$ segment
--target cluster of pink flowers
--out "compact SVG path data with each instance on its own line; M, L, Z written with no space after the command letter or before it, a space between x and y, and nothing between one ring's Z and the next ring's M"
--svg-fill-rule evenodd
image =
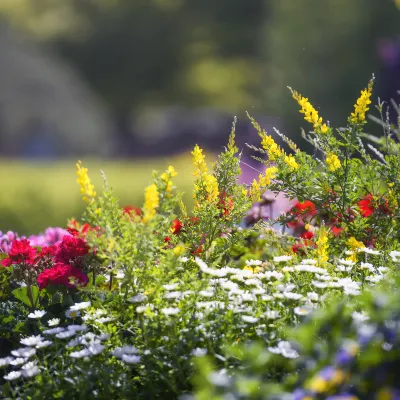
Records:
M1 263L5 267L16 265L25 269L37 272L37 282L40 289L44 289L49 285L61 285L70 288L75 288L87 285L88 281L88 277L83 270L82 258L88 254L90 249L86 242L83 238L71 236L66 232L61 239L55 244L40 246L27 239L16 239L12 240L11 245L7 253L8 257L4 258Z

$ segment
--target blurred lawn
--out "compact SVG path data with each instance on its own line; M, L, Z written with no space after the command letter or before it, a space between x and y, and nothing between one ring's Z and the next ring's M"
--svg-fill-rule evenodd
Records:
M16 231L21 234L39 233L49 226L58 226L65 227L68 219L72 217L79 218L83 211L85 204L81 199L76 178L75 160L48 163L19 160L3 160L0 163L2 174L0 197L0 230L4 232L10 230ZM115 161L89 160L83 159L83 165L89 169L89 175L96 187L96 191L100 194L103 184L100 169L105 172L109 185L113 188L120 201L120 206L131 205L142 206L144 189L149 184L153 170L164 171L170 164L174 166L178 174L174 179L176 186L185 193L184 200L189 207L192 203L193 166L189 153L171 158L162 158L133 161Z

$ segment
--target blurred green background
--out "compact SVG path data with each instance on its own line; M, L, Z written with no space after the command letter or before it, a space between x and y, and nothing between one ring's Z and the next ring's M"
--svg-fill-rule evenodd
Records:
M96 183L101 183L98 169L103 167L123 204L140 205L144 187L150 179L152 169L164 169L172 162L178 171L177 183L191 196L192 169L188 152L197 142L211 152L219 152L226 141L234 115L239 117L238 140L241 150L246 142L256 143L257 139L246 120L245 112L249 111L268 130L275 126L298 142L301 126L307 127L287 89L288 84L307 97L325 119L336 125L342 124L352 110L354 101L373 73L377 76L374 100L395 98L400 87L400 16L398 0L135 0L0 0L0 152L2 171L2 189L0 197L0 231L15 230L25 234L37 232L49 226L65 225L67 217L78 217L82 209L75 177L75 161L80 158L87 164ZM245 168L243 182L251 179L252 171Z

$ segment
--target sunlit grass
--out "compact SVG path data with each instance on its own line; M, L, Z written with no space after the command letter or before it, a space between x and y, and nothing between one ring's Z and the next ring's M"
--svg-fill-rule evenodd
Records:
M43 163L38 162L2 159L0 163L2 174L0 197L0 231L14 230L24 234L37 233L49 226L65 226L68 219L72 217L79 217L83 211L85 203L81 199L75 173L75 160ZM99 193L103 185L100 169L105 173L109 184L115 191L117 196L121 201L121 206L128 205L142 206L144 188L148 185L151 179L153 170L164 171L171 163L179 174L173 179L179 189L185 192L184 200L187 205L191 205L192 199L193 167L189 153L171 158L162 158L133 161L107 161L96 159L82 159L84 166L88 168L90 177Z

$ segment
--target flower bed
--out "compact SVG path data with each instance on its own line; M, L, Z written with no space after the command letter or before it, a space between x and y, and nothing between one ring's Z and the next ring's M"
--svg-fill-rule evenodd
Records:
M323 398L341 394L361 398L367 393L393 393L398 388L389 379L372 387L360 383L359 377L370 374L374 367L388 371L398 364L398 313L397 264L400 260L398 199L400 194L400 155L395 128L384 122L383 150L364 143L365 115L369 108L373 80L359 97L345 128L335 130L323 120L307 99L291 91L313 131L303 136L317 149L314 157L304 153L287 137L277 132L290 149L288 153L252 119L261 139L260 157L255 157L267 167L250 186L237 184L241 158L236 147L234 125L227 146L211 171L199 146L192 151L195 178L193 211L188 213L173 182L176 172L171 165L161 174L154 172L152 182L146 187L143 208L121 207L102 171L104 186L102 194L98 194L81 162L77 164L78 184L87 207L81 222L70 220L66 230L50 229L43 235L21 239L11 231L1 236L0 245L3 251L0 271L1 293L1 387L6 398L82 398L86 399L169 398L267 398L292 393L289 398ZM274 220L267 217L274 201L271 193L297 199L287 213ZM382 283L390 288L391 296L373 297ZM375 357L373 363L363 362L364 353Z

